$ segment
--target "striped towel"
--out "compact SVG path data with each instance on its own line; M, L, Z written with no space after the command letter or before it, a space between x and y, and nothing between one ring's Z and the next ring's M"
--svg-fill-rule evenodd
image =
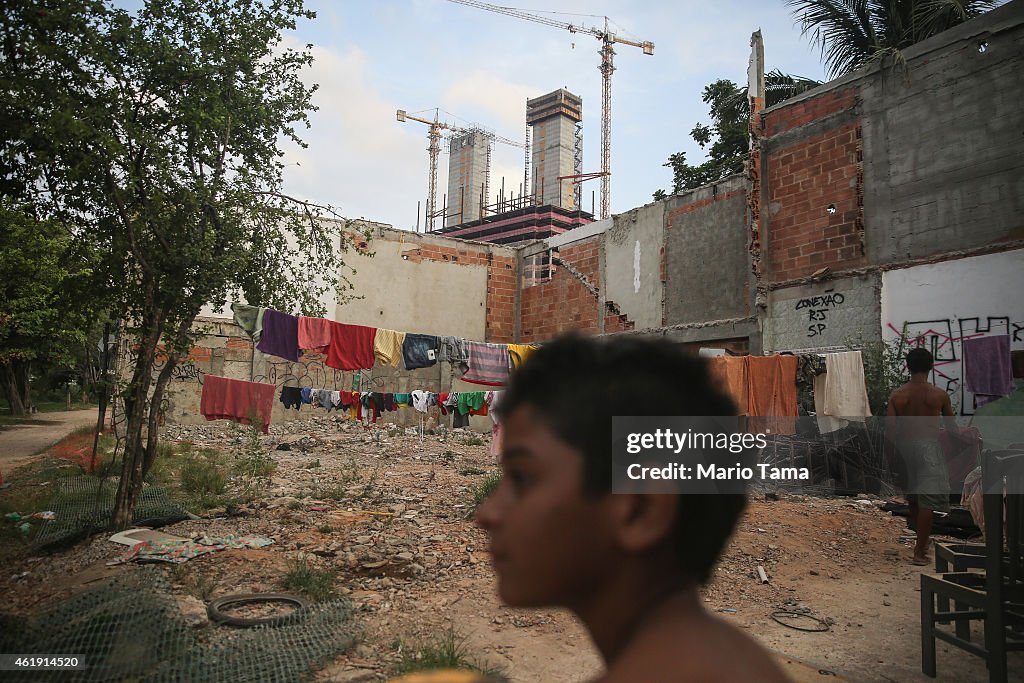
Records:
M510 360L507 344L502 345L467 341L465 343L469 358L468 367L462 379L467 382L495 386L502 386L507 382Z

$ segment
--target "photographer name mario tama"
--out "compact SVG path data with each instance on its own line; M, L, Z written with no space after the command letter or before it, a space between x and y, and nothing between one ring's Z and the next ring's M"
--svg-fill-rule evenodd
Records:
M745 479L703 480L699 493L680 493L677 482L647 482L628 493L613 493L613 419L617 416L735 416L733 401L713 384L703 360L687 355L669 341L631 336L592 339L569 334L541 347L512 375L499 410L503 426L501 484L478 511L478 524L488 532L500 598L511 607L563 606L574 612L587 628L607 667L601 682L716 681L788 681L769 652L750 637L705 610L697 589L709 580L714 566L745 507ZM728 455L741 467L745 456Z

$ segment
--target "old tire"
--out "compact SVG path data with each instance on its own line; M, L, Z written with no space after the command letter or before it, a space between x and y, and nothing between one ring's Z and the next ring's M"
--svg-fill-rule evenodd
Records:
M296 612L308 607L308 602L302 598L294 595L269 594L251 594L227 596L211 601L207 609L209 618L213 621L227 625L239 627L252 627L262 625L276 625L289 619ZM224 613L224 609L244 604L259 603L264 602L288 603L295 606L294 610L287 613L265 617L246 618L234 617Z

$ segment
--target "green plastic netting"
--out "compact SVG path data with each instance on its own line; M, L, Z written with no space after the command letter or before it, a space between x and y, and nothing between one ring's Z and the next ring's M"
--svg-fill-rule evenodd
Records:
M54 489L47 508L55 513L55 518L41 525L32 542L33 550L39 550L70 543L87 535L108 529L119 479L115 477L104 479L91 476L75 476L54 481ZM163 488L146 484L143 488L133 513L133 524L137 526L160 526L187 519L189 514L179 505L172 502Z
M351 647L360 631L351 620L352 611L346 600L323 603L293 612L280 625L238 629L219 625L198 629L188 625L160 569L143 568L119 576L74 596L20 624L6 619L0 637L0 652L24 654L78 655L86 668L78 670L23 672L4 672L4 681L80 681L84 682L131 681L162 683L174 681L218 682L295 681L311 678L312 673Z

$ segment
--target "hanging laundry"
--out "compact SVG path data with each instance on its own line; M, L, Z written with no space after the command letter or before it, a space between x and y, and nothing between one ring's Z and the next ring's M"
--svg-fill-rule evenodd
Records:
M828 433L846 426L847 420L837 418L864 418L871 415L866 388L862 352L858 351L825 354L824 358L826 372L815 376L813 381L814 405L818 420L818 425L820 433Z
M732 397L737 406L737 415L744 416L748 414L748 365L746 360L747 356L717 356L707 358L708 367L714 381Z
M394 401L397 407L407 407L411 406L411 401L412 401L410 393L394 393Z
M323 318L300 316L298 320L298 348L320 353L327 353L330 340L330 325L331 321Z
M238 303L233 303L231 306L235 323L255 342L259 342L262 332L264 318L265 308Z
M965 388L975 395L975 407L981 406L1013 393L1014 385L1010 357L1010 335L995 335L963 340L962 344Z
M466 345L469 355L468 368L462 378L465 382L495 386L503 386L507 380L509 368L509 354L507 345L493 344L467 341Z
M402 347L402 355L405 368L409 370L428 367L435 365L438 357L439 337L432 335L410 333L405 335Z
M795 434L795 418L797 414L796 368L798 359L794 356L746 356L748 381L747 404L748 415L754 417L772 417L776 419L755 421L756 425L777 434Z
M342 370L359 370L373 367L375 358L374 353L374 341L376 328L340 323L331 321L331 336L326 363L331 368Z
M307 404L311 404L311 399L312 389L308 388L301 388L301 397L302 403Z
M412 405L415 410L425 413L430 405L430 400L432 393L420 390L416 390L411 392Z
M303 402L302 397L302 389L299 387L292 387L284 386L281 391L280 401L283 405L285 409L289 409L294 408L298 411Z
M458 414L477 414L486 415L485 392L459 392L457 402L457 408ZM484 412L473 412L482 410Z
M508 344L507 346L512 368L516 368L520 367L529 355L538 348L536 345L528 344Z
M374 344L374 351L376 360L382 365L389 365L397 368L401 363L403 358L402 348L406 333L388 329L378 328L376 332Z
M245 424L250 424L257 419L262 423L262 430L266 435L270 423L273 400L276 390L276 385L237 380L208 374L204 378L200 410L207 420L228 419Z
M298 341L298 317L270 309L266 309L263 321L263 328L261 338L256 348L263 353L280 357L293 362L297 361L299 356Z
M463 337L449 336L440 336L439 341L438 361L447 361L454 364L467 363L469 359L469 355L466 341Z

